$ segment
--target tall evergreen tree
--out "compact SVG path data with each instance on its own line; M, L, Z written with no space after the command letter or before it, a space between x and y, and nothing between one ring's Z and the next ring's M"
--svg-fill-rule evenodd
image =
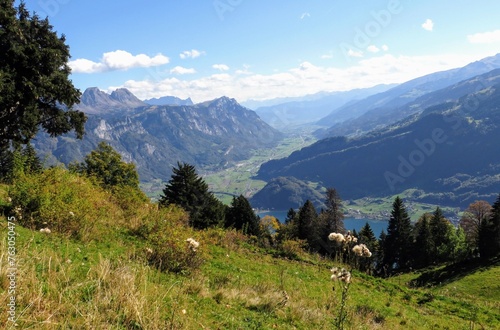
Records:
M426 267L432 263L433 249L433 244L431 232L430 227L430 220L432 215L427 213L422 215L416 223L414 229L414 245L413 252L412 263L414 267L419 268Z
M489 258L494 257L500 254L500 193L498 197L493 206L492 211L488 219L482 223L480 230L479 237L479 242L480 256L483 258Z
M346 232L344 224L344 216L342 208L342 201L336 189L332 188L327 188L325 203L326 207L326 210L322 210L318 218L318 223L319 237L316 244L327 254L332 256L336 256L340 246L334 242L328 240L327 238L330 233L340 233L345 234Z
M398 196L393 203L393 210L392 210L388 225L388 231L384 247L384 262L387 266L389 270L406 268L409 264L411 257L411 251L412 243L411 230L412 230L410 218L408 215L406 208L401 198Z
M360 258L360 270L371 272L373 269L374 264L372 263L377 259L378 242L376 237L371 227L368 222L361 228L361 229L358 235L357 234L358 239L358 243L365 244L368 248L373 254L373 258Z
M239 195L241 196L234 197L230 206L227 210L226 217L226 227L233 227L239 230L242 230L245 234L259 236L260 234L259 222L259 218L254 212L248 200L243 195Z
M322 212L322 220L324 223L324 232L326 238L329 233L335 232L338 233L344 233L346 232L344 224L344 216L342 208L342 201L336 189L332 188L328 188L326 194L326 198L325 202L326 208L325 212Z
M445 251L446 251L450 243L448 238L450 229L448 220L444 216L441 209L437 207L432 216L429 224L432 242L433 248L432 254L436 262L442 262L446 260L448 256Z
M298 216L297 227L298 239L306 240L310 249L317 251L321 246L321 232L319 227L318 229L318 215L316 210L314 206L310 200L307 200L301 208L300 208Z
M159 206L166 206L170 204L175 204L183 208L188 212L191 226L200 229L224 224L225 208L208 189L208 185L204 181L196 172L195 167L189 164L183 163L178 163L177 168L173 168L173 174L163 190L163 194L159 201Z

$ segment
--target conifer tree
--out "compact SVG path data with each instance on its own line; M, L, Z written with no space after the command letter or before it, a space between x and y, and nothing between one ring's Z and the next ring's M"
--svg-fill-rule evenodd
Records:
M361 229L358 235L353 233L353 235L358 237L358 243L366 245L369 250L374 252L374 258L361 258L360 263L360 270L367 271L372 271L373 267L373 260L375 260L377 256L376 255L378 248L378 242L374 233L371 227L368 222L361 228Z
M482 223L480 230L479 237L479 244L480 254L481 258L489 258L494 257L500 254L500 193L498 197L493 206L492 211L488 219Z
M298 238L307 241L309 248L316 251L321 247L321 239L326 240L326 238L322 238L320 228L318 228L318 215L316 210L313 204L310 200L306 200L306 201L299 211L298 216L297 226Z
M413 252L412 263L414 267L419 268L426 267L432 263L433 249L433 243L430 228L430 220L432 215L427 213L422 215L416 223L414 229L414 245Z
M387 266L389 270L396 269L401 269L407 267L410 261L411 255L412 238L411 237L411 222L402 199L398 196L393 203L393 209L389 220L387 237L384 246L384 262Z
M448 257L446 251L450 242L448 238L449 236L449 222L444 216L441 209L438 206L432 215L429 224L432 242L432 254L435 261L440 262L445 261Z
M166 206L170 204L174 204L180 206L188 212L191 226L200 229L224 224L225 208L208 189L208 185L204 181L196 172L195 167L189 164L183 163L178 163L177 168L173 168L173 174L163 190L163 194L159 201L159 206Z
M248 200L243 195L237 196L239 197L234 197L230 206L227 210L226 217L226 226L235 228L239 230L242 230L244 234L260 236L259 218L254 212Z

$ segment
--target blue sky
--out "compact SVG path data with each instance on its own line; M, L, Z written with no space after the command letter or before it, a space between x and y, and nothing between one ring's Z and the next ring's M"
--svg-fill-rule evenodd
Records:
M304 95L322 91L336 91L367 87L382 83L399 83L429 73L461 66L482 58L500 53L500 0L477 1L473 0L440 1L420 0L314 0L310 1L218 0L194 0L190 1L158 0L141 1L137 0L110 1L106 0L25 0L28 9L48 18L59 34L65 33L71 52L72 81L79 88L96 87L109 92L120 87L126 87L141 99L171 95L199 102L225 95L242 102L252 99L257 100Z

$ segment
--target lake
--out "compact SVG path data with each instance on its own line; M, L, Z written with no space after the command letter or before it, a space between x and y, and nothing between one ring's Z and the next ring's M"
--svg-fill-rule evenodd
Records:
M388 221L384 220L371 219L365 218L360 219L358 218L345 218L344 223L346 230L356 230L358 233L362 227L368 222L374 233L378 239L383 229L387 234L387 229ZM260 212L256 214L262 217L268 215L276 217L280 222L284 222L286 218L288 211L270 211L266 212Z

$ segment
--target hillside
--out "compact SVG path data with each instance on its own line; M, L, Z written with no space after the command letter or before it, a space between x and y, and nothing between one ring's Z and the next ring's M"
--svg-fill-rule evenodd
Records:
M186 275L161 272L147 265L144 261L147 250L142 241L119 230L102 237L95 237L89 242L71 240L60 235L36 232L17 226L17 260L31 260L19 263L17 282L17 311L23 311L17 322L19 328L54 329L67 328L179 329L332 329L339 309L341 287L330 280L330 268L340 264L304 254L293 260L275 257L267 251L254 247L243 237L233 232L193 233L201 245L205 261L198 271ZM500 263L469 272L460 278L450 277L441 285L411 289L405 284L420 274L405 275L385 280L354 271L345 306L349 328L384 329L468 329L472 327L494 329L500 326L498 279L500 275ZM0 216L2 229L2 251L6 251L6 220ZM3 306L7 305L7 294L2 294L0 300ZM1 267L2 278L6 279L6 269ZM3 316L0 326L5 327L7 320ZM2 290L8 285L3 281Z
M317 122L318 125L331 127L330 129L317 131L317 135L322 138L330 136L347 135L355 133L360 129L367 131L374 128L378 125L387 125L395 122L402 118L405 114L401 115L400 108L428 94L450 86L460 82L491 71L500 68L500 53L469 64L463 67L441 72L437 72L414 79L399 85L387 91L373 95L354 103L346 105L337 109L327 116ZM413 113L418 111L419 107L409 107ZM371 113L368 116L361 118L365 113ZM354 122L344 122L350 119ZM431 106L428 102L425 106ZM359 120L352 120L359 117Z
M235 100L226 97L190 106L150 106L134 98L132 94L123 90L109 95L92 88L83 94L80 106L86 113L88 118L85 128L86 133L82 141L75 139L73 135L67 135L52 139L45 134L39 134L34 144L42 158L48 157L47 163L61 162L65 164L75 161L80 161L102 140L108 142L129 162L134 162L137 166L141 181L149 181L155 179L167 180L170 175L171 169L178 161L185 162L207 169L224 168L228 163L248 158L253 149L274 147L283 135L265 123L252 111L239 105ZM127 96L119 99L116 94Z
M412 116L387 128L356 138L335 137L322 140L283 159L271 161L262 165L257 178L265 180L280 176L291 176L304 181L318 182L324 187L335 187L345 199L390 195L412 188L420 189L415 196L415 200L444 205L465 206L477 199L491 200L500 189L498 171L500 164L500 157L497 151L500 138L500 111L498 107L500 103L500 86L496 85L464 96L455 102L444 103L427 109L418 115Z

